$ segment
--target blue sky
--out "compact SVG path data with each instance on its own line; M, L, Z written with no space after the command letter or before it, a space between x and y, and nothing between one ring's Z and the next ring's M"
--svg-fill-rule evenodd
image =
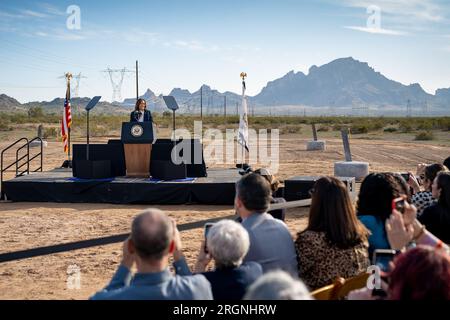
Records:
M384 0L254 1L181 1L176 0L152 1L135 0L131 1L19 1L1 0L0 5L0 93L6 93L22 102L45 100L64 95L64 80L59 78L66 71L87 76L80 81L80 96L102 95L105 100L112 100L112 88L107 74L100 72L108 67L115 69L126 67L132 69L137 58L140 64L140 89L150 88L157 93L168 94L172 88L179 87L195 91L204 83L220 91L240 91L239 73L244 70L248 74L247 85L249 95L257 94L267 82L282 76L291 70L306 72L313 65L321 65L338 58L351 56L370 65L387 77L405 84L418 83L430 94L438 88L450 87L450 2L438 0ZM81 30L69 30L66 25L69 14L65 12L70 4L80 7ZM122 97L135 97L134 76L130 73L125 76L122 89ZM380 7L380 24L374 27L366 22L373 13L366 10L371 4Z

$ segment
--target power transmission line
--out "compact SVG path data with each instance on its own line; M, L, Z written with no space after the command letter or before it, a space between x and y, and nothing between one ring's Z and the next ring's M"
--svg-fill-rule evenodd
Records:
M102 71L108 74L110 79L111 84L113 91L112 98L112 102L117 101L121 101L122 99L121 91L124 78L125 74L128 73L134 73L134 71L126 69L125 67L121 69L112 69L108 67L107 69ZM114 77L117 73L118 77L116 78ZM119 100L114 100L117 98Z

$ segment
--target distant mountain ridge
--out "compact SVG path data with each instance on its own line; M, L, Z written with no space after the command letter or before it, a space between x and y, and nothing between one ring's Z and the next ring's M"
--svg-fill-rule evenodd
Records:
M405 85L388 79L365 63L349 58L340 58L320 67L312 66L309 70L308 76L301 72L296 73L292 71L280 78L270 82L252 100L261 105L303 105L315 107L343 107L356 106L364 104L381 107L386 106L404 106L409 99L412 104L419 104L434 98L434 96L427 93L417 84Z
M288 106L343 108L365 107L388 108L404 108L408 102L415 109L424 106L441 109L450 113L450 88L437 89L434 95L426 93L418 83L406 85L387 78L375 70L366 63L348 57L334 60L319 67L314 65L309 69L308 74L291 71L282 77L269 82L255 97L248 97L249 105L261 107L271 107L276 114L277 107ZM195 93L182 88L175 88L168 94L175 97L180 107L179 112L186 113L199 112L201 99L204 114L222 113L225 102L229 113L235 113L236 108L241 102L241 95L229 91L222 93L206 85L202 85ZM40 106L47 110L56 110L62 107L64 102L61 97L48 102L32 102L21 104L15 99L3 94L0 97L0 111L9 111L26 110L32 106ZM128 98L121 102L100 102L94 111L99 112L123 113L130 112L135 104L136 98ZM167 110L161 95L156 95L152 90L148 89L141 97L145 99L150 109L159 112ZM72 98L72 104L76 110L84 107L90 98Z

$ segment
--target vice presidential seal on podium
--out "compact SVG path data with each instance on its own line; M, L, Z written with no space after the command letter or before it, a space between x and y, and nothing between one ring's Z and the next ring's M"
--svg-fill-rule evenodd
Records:
M150 164L152 145L154 139L153 126L153 122L124 122L122 125L121 137L124 147L126 170L126 176L135 177L150 177Z

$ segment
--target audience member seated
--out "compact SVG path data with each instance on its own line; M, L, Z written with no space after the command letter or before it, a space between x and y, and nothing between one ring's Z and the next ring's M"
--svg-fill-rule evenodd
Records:
M260 278L252 285L249 288L243 300L313 300L308 290L301 280L297 279L293 279L290 275L282 271L271 271Z
M399 255L395 259L393 265L393 270L388 274L389 284L383 283L383 287L387 292L387 299L394 300L450 300L450 257L441 250L435 250L434 248L426 246L419 246ZM372 290L366 288L354 291L349 294L349 300L373 300L377 298L372 295Z
M364 224L371 234L369 237L369 257L372 257L374 249L391 249L386 235L385 226L385 222L392 212L392 201L402 195L402 188L398 182L392 174L384 173L371 173L363 181L361 185L357 203L357 212L359 220Z
M285 203L286 201L285 199L281 197L277 197L277 192L279 188L280 183L276 178L276 177L272 175L268 169L262 168L254 171L254 173L260 174L262 176L268 181L271 187L272 195L272 197L271 204L280 203ZM284 221L285 219L285 215L286 209L279 209L275 210L268 211L269 215L270 214L275 218Z
M209 300L213 298L210 284L206 278L202 275L186 276L172 275L168 267L169 254L173 254L175 271L176 269L178 274L187 273L188 268L181 250L181 242L179 233L174 222L161 211L156 209L148 209L133 219L130 238L123 243L123 256L121 264L107 287L90 298L96 300ZM137 273L131 278L131 268L136 263Z
M250 239L250 246L249 251L244 260L244 262L254 261L259 263L262 267L264 272L276 269L284 270L294 276L297 274L297 265L296 254L293 239L285 223L277 219L274 219L270 214L266 213L270 203L271 197L271 191L270 186L266 179L259 174L251 173L242 177L236 185L235 210L242 220L242 225L248 232Z
M206 246L204 240L202 243L195 268L196 273L201 273L208 279L211 284L214 300L241 300L246 292L248 286L252 284L258 277L262 276L262 268L257 262L252 262L242 263L244 258L248 251L250 243L248 233L239 223L228 220L222 220L212 226L207 235ZM205 272L206 268L212 259L215 261L215 271Z
M295 243L297 252L299 271L299 276L311 290L316 289L333 282L337 277L350 278L366 271L369 265L368 246L368 231L362 223L358 220L347 189L343 182L333 177L323 177L316 181L312 193L312 200L309 215L309 221L306 230L299 233Z
M434 180L432 187L432 193L434 198L438 199L437 203L425 209L423 213L419 218L419 221L434 235L446 243L450 243L450 172L440 172Z
M432 195L431 188L434 180L439 172L447 170L445 166L440 164L433 164L425 167L423 171L422 179L422 188L418 182L412 174L408 182L414 191L414 195L412 197L412 204L416 205L417 211L417 215L421 216L425 208L431 206L435 201Z

